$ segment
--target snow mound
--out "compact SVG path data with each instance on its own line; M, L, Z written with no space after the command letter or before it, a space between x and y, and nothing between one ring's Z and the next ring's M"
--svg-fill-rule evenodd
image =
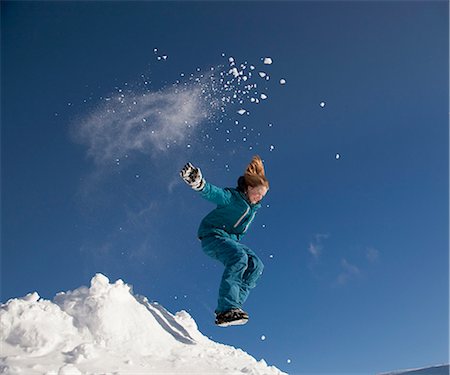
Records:
M11 300L4 306L0 312L0 337L3 342L21 349L30 356L37 356L46 354L52 351L56 348L63 347L66 340L77 336L77 330L74 326L72 317L64 312L55 304L49 301L41 300L37 293L32 293L21 299L15 299Z
M193 318L185 311L172 314L159 304L150 302L146 297L134 295L130 286L119 280L112 284L103 274L97 274L92 278L90 287L81 287L72 291L58 293L52 301L41 299L37 293L32 293L22 298L15 298L0 306L0 338L1 342L0 373L15 374L77 375L149 373L174 374L190 373L201 374L224 374L279 375L284 373L272 366L268 366L264 360L258 361L240 349L213 342L199 331Z

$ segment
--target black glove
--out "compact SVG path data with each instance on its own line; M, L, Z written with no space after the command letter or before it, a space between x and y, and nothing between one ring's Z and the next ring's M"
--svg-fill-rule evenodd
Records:
M184 166L180 172L180 174L181 178L195 190L198 191L202 190L204 187L206 182L202 175L200 168L198 168L194 167L190 162Z

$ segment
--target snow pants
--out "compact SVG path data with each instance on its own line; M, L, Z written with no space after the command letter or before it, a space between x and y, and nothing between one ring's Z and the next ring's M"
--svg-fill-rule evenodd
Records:
M216 311L218 313L229 310L233 308L242 308L243 303L246 301L251 289L255 287L257 281L262 274L264 266L262 262L251 249L237 241L231 236L214 235L205 237L201 240L203 251L209 256L220 261L225 267L219 290L218 305Z

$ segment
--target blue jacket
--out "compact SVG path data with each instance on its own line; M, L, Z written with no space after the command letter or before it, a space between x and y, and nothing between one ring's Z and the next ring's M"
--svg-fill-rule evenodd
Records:
M203 238L209 235L219 234L220 235L229 235L238 240L245 234L257 211L262 206L259 203L253 204L249 202L245 194L234 188L221 188L206 182L205 186L200 192L201 196L209 201L217 204L217 207L208 214L201 222L198 231L198 237Z

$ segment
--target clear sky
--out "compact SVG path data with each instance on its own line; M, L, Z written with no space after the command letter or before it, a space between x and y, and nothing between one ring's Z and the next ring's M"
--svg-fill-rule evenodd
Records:
M173 312L184 309L193 316L202 332L215 340L235 346L292 374L365 374L448 362L448 152L449 76L448 1L277 2L6 2L1 2L1 158L2 204L1 301L36 291L44 298L87 284L96 271L134 285L134 291L160 303ZM195 234L200 220L214 206L203 200L179 179L178 172L187 160L201 167L206 180L220 186L233 186L254 153L262 156L271 188L244 241L265 262L265 273L245 306L251 320L247 326L220 329L212 323L222 266L203 254ZM238 81L230 71L234 66L243 73ZM273 63L265 66L263 57L272 57Z

